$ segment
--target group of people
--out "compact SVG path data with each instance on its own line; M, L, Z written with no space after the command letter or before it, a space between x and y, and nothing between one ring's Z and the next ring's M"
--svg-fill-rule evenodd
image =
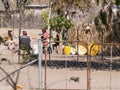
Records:
M31 45L31 39L32 41L31 37L27 34L27 31L22 31L22 35L20 37L19 41L20 45L20 49L25 50L26 50L29 55L31 50L32 50ZM42 33L40 35L42 41L43 47L43 53L47 53L47 49L49 45L48 46L49 43L49 39L50 37L49 33L45 30L47 29L42 29ZM58 33L56 36L56 39L58 42L59 38ZM57 42L54 44L57 46L60 44Z

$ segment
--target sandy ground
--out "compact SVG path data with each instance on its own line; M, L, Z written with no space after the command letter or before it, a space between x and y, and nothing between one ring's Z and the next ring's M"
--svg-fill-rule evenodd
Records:
M79 64L78 67L73 67L74 65L72 67L68 67L64 66L65 67L60 67L58 63L57 65L59 66L53 66L55 65L48 66L45 70L45 68L43 65L41 76L42 80L41 84L43 89L46 85L47 90L48 89L54 90L52 89L60 90L64 89L68 90L72 90L76 89L81 90L87 90L87 69L84 67L79 67ZM112 70L110 71L109 69L103 70L95 69L91 69L89 81L90 81L90 84L91 90L120 90L120 71L118 70ZM38 66L38 64L33 64L29 66L28 66L20 71L20 77L19 75L18 85L21 85L23 89L21 90L40 90L39 88L40 76ZM18 64L18 55L15 53L6 49L5 47L1 47L0 51L1 51L0 59L1 58L7 58L7 61L1 61L1 62L0 66L8 73L10 73L21 67L22 65L26 65L24 64ZM32 44L36 44L39 42L37 42L39 37L38 34L39 30L28 30L28 31L33 39ZM10 84L7 83L5 78L5 80L1 81L0 84L0 90L13 90L10 85ZM6 75L0 70L0 80L2 80ZM15 81L16 77L16 73L14 74L12 74L11 76ZM15 30L15 34L17 37L18 31ZM60 57L56 57L56 59L59 59L60 61ZM69 60L69 58L65 58L65 60ZM75 79L78 78L78 79L76 82ZM74 58L70 60L75 60ZM82 64L82 63L83 62L79 63ZM46 84L45 82L46 79ZM55 60L55 58L53 59ZM46 69L46 73L45 71Z
M67 69L63 68L56 69L58 68L47 68L46 76L45 74L45 70L43 66L42 73L42 81L41 83L43 87L41 88L44 88L45 86L45 80L46 78L46 88L51 90L56 89L63 90L61 89L72 90L76 89L81 90L87 90L87 71L83 69L83 70L79 68L71 68ZM91 73L90 78L90 82L91 90L120 90L120 72L116 71L108 71L92 70ZM29 66L25 68L20 71L20 75L18 83L18 85L20 85L24 88L21 90L39 90L39 84L40 78L39 80L38 66L36 66L32 65L34 66ZM20 67L20 65L15 64L13 65L0 65L9 73L10 73L16 69ZM1 82L0 83L0 90L13 90L9 88L11 87L10 86L5 80ZM2 79L5 75L0 71L1 74L0 79ZM78 79L80 80L76 81L71 78L80 78ZM11 76L14 78L15 78L15 75L17 74L15 74Z

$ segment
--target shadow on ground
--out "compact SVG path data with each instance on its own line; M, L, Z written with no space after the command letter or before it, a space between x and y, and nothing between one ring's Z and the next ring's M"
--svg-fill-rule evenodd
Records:
M63 68L67 68L65 67L70 68L75 68L86 69L88 64L87 61L83 61L71 60L73 61L69 60L45 60L47 61L43 60L42 62L42 66L46 66L50 68L57 68L58 69ZM120 70L120 60L113 61L111 64L110 60L106 60L106 61L103 60L99 61L91 60L91 62L89 64L91 69L100 70L110 70L110 69L118 71ZM38 65L38 61L33 64L31 65Z

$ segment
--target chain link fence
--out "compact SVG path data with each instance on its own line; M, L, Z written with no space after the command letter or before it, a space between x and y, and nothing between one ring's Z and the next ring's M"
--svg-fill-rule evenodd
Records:
M44 71L47 72L44 74L46 74L44 78L43 79L45 83L43 83L45 88L53 90L55 89L56 90L119 90L119 82L117 82L119 78L120 63L119 60L119 44L98 44L99 46L99 54L98 52L95 56L87 55L87 53L84 55L63 55L51 55L51 59L50 60L48 59L46 64L44 63L46 67ZM92 48L91 53L93 52L95 48ZM105 50L100 51L100 49L104 49ZM105 49L106 47L108 49ZM89 51L88 52L89 54Z
M42 65L41 69L42 69L41 75L42 81L40 81L39 71L38 64L38 60L33 63L31 63L24 68L20 69L19 74L19 79L17 83L17 85L21 85L23 90L29 89L30 90L40 90L39 83L43 84L41 89L52 90L118 90L120 89L119 84L120 86L119 80L120 60L119 62L120 56L119 58L120 52L119 54L120 44L118 43L95 43L95 41L91 48L87 48L88 46L89 45L85 45L87 46L85 51L80 51L85 52L84 55L75 54L65 55L67 54L62 54L60 55L56 53L48 53L46 59L43 53L42 58ZM17 76L17 72L14 72L16 70L20 68L25 65L27 64L25 63L18 63L18 54L11 51L5 46L1 45L0 48L0 54L1 62L0 66L9 74L13 71L14 73L10 75L13 79L15 81ZM0 70L1 76L0 75L1 82L0 86L1 86L0 90L1 89L7 90L11 88L11 84L7 81L10 78L3 78L7 76L6 75L2 70ZM38 45L38 41L39 37L40 36L36 37L39 32L39 30L27 30L29 34L34 31L35 35L31 36L34 37L32 43L32 45ZM96 46L95 48L94 45L99 45L98 52L94 55L92 57L92 53L96 50ZM37 59L37 57L36 57L31 60ZM84 44L80 44L81 47Z
M53 50L52 52L47 54L47 58L46 59L44 54L41 54L42 57L41 62L41 68L38 64L38 55L33 58L29 62L25 63L17 63L19 62L18 58L19 54L7 49L7 47L3 45L0 46L0 75L0 90L15 90L15 86L22 90L120 90L120 81L119 83L120 75L119 77L120 71L120 56L119 58L120 52L120 44L118 43L99 43L97 42L101 42L104 37L101 36L95 31L94 26L91 33L87 31L82 30L70 31L73 35L68 34L67 32L68 38L67 36L68 40L76 40L72 44L70 43L66 43L74 47L73 53L71 51L69 55L62 53L63 54L58 54L56 53L56 49L51 49ZM39 17L34 17L30 16L22 18L22 22L26 23L22 24L21 29L27 31L33 39L32 41L32 45L36 45L38 48L38 43L39 35L38 37L39 30L35 30L35 28L39 28L42 24L38 21L40 21ZM12 16L11 21L4 20L7 22L3 22L2 18L1 20L1 27L9 27L13 26L13 29L20 27L19 26L19 15L15 15L18 16L18 17L13 17ZM18 35L20 30L16 29L18 30L14 30L14 35ZM28 27L33 29L22 29ZM119 36L117 33L117 37L119 42ZM92 44L91 46L91 40L93 40ZM78 45L75 48L74 45ZM77 40L81 40L82 40L82 44L81 41L80 41ZM18 37L15 38L18 40ZM75 53L74 51L75 49L76 51ZM88 43L90 44L85 44ZM64 48L63 51L64 53Z

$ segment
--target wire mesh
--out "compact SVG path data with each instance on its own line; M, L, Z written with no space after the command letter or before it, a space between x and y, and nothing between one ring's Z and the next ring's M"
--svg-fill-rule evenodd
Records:
M73 54L74 53L70 53L70 55L61 54L57 54L56 49L57 51L57 46L53 49L53 45L50 41L51 46L49 50L53 50L50 52L49 51L46 58L45 58L43 53L42 64L42 87L40 87L44 90L120 90L120 81L119 83L120 75L119 77L120 71L120 44L118 43L109 43L98 43L99 42L103 42L100 40L105 39L103 35L99 37L99 33L95 31L95 27L93 26L92 25L93 28L91 32L89 32L82 30L78 30L79 26L76 31L68 31L71 33L67 33L68 37L67 35L68 40L76 40L71 43L71 41L68 41L67 44L69 44L74 47L74 45L79 45L84 47L83 42L85 45L84 51L84 54L79 52L79 46L76 47L78 48L75 48L77 52ZM17 85L21 85L22 86L22 90L39 90L39 79L38 66L38 62L36 61L36 62L31 64L25 68L21 69L19 75L19 79L17 83ZM0 65L8 74L26 64L27 63L20 63L18 65L18 54L14 53L15 52L10 51L5 47L0 46L0 55L1 63ZM27 30L30 35L33 39L32 41L32 45L37 45L39 36L38 37L39 29L35 31L35 28L38 28L43 25L41 25L42 20L38 17L39 16L35 17L31 15L28 15L28 17L22 17L22 22L25 22L25 24L21 24L22 30ZM19 27L19 17L16 16L8 20L8 18L4 21L1 20L1 27L9 27L13 26L14 34L14 35L18 36L18 29L14 29L18 27ZM91 42L93 43L97 43L98 46L99 44L99 49L98 53L92 56L87 53L92 51L95 48L88 50L88 46ZM0 88L2 90L8 90L12 89L12 88L11 84L6 80L10 78L7 78L3 81L1 81ZM0 70L0 80L1 80L5 77L6 77L6 74L1 71L3 70ZM118 32L113 40L116 39L116 42L119 42L119 34ZM15 82L16 79L16 73L15 73L10 76L12 77ZM37 59L38 59L38 55L34 55L36 56L32 58L32 60ZM112 38L110 33L108 40ZM28 29L22 29L24 28L30 28ZM63 44L66 44L66 42L63 42ZM76 34L77 31L77 36Z

